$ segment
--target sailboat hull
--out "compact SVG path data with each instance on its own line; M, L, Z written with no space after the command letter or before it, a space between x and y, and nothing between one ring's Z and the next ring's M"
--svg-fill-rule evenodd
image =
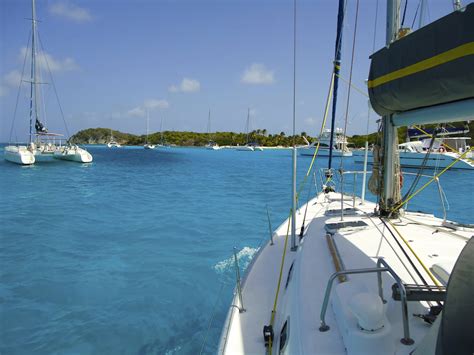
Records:
M298 148L299 155L302 156L313 156L315 152L315 147L300 147L302 148ZM350 157L353 155L352 151L342 151L338 149L334 149L332 153L333 158L334 157ZM327 149L323 149L319 148L318 153L318 157L329 157L329 150Z
M84 149L77 147L66 147L65 149L59 150L54 153L54 158L60 160L64 160L82 163L89 163L93 161L92 155Z
M236 150L241 151L254 151L254 148L250 146L240 146L236 148Z
M28 150L26 146L6 146L4 152L4 158L8 161L16 164L25 165L29 165L34 164L36 160L34 154Z
M408 168L418 168L425 164L425 168L445 168L449 166L457 159L458 155L455 153L442 153L432 152L425 163L424 162L427 153L405 152L399 152L400 160L400 166ZM469 159L461 159L452 165L451 169L474 169L474 163ZM364 159L364 155L355 155L355 163L363 163ZM373 164L373 157L371 151L368 156L368 164Z

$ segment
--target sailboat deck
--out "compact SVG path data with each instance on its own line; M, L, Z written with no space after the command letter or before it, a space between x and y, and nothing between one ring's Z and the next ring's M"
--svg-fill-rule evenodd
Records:
M430 328L421 318L415 318L412 314L427 313L428 308L426 302L408 302L410 336L416 342L412 345L404 345L399 341L403 336L401 303L391 299L391 288L395 281L387 272L382 274L384 297L388 302L384 306L386 323L384 329L376 335L370 335L372 341L368 343L365 334L358 340L357 320L351 310L351 299L358 293L368 293L377 294L377 274L348 275L345 283L334 282L325 321L331 328L326 332L319 332L321 310L329 277L336 271L326 238L328 225L341 227L341 216L335 213L341 206L341 194L331 193L327 195L321 194L308 203L305 234L296 252L290 251L290 237L288 242L274 324L274 354L279 348L280 331L286 320L289 325L289 337L283 351L287 353L353 353L363 349L371 353L391 353L407 354L417 346ZM344 207L351 211L344 218L344 222L356 221L356 227L346 227L333 232L333 240L344 269L374 268L378 258L382 257L406 284L422 283L421 276L430 286L435 284L407 247L403 239L411 246L420 260L432 271L441 270L448 276L460 252L474 231L470 228L450 229L443 226L440 219L421 213L407 213L399 219L391 220L393 226L372 215L375 204L367 202L363 205L358 198L353 207L353 201L344 196ZM275 232L274 245L267 244L260 252L249 269L242 286L243 304L246 311L241 314L234 306L229 312L227 325L222 336L219 352L236 354L241 353L252 354L265 353L263 326L269 324L277 287L288 222L284 222ZM305 205L297 213L297 231L299 231L303 218ZM403 252L407 254L415 265L419 274L411 267L406 267L409 262ZM447 280L443 280L442 272L437 272L439 284L445 284ZM288 272L294 262L292 275L288 278ZM239 304L236 297L233 304Z

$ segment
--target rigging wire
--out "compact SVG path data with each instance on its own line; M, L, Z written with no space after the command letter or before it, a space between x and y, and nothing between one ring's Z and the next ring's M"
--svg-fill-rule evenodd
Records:
M58 93L57 92L55 83L52 74L48 60L46 55L43 55L48 71L50 75L52 86L57 100L61 115L66 131L69 140L70 136L70 133L67 125L62 107L60 102ZM39 32L38 34L38 39L43 53L45 53L43 44Z
M426 169L429 158L431 154L432 148L434 144L436 137L436 130L434 134L432 137L430 144L426 153L421 163L420 169L418 169L417 174L415 178L410 187L402 199L403 200L404 200L413 193L421 178L424 170Z
M270 326L272 326L273 327L275 319L277 305L279 293L281 285L281 282L283 274L283 269L285 261L290 229L290 219L292 215L293 210L290 210L290 213L287 220L288 220L287 230L284 244L282 257L280 265L280 269L277 287L274 300L274 304L271 313ZM269 343L268 350L268 354L271 355L272 353L272 341L271 338Z
M211 316L208 323L208 326L205 333L203 338L203 342L199 354L201 355L204 351L207 340L208 335L214 318L216 313L218 303L221 297L222 292L224 287L226 284L222 281L220 289L212 310Z
M346 140L347 129L348 115L349 106L350 102L351 86L352 80L353 68L355 53L355 48L357 32L358 23L359 5L359 0L357 0L356 5L356 12L355 17L354 32L352 46L351 63L350 68L349 81L349 85L347 95L345 115L345 120L343 138L343 145L342 149L345 149L344 143ZM341 161L340 165L341 171L343 167L343 161L345 160L341 158L340 161Z
M31 38L32 32L31 30L30 30L27 43L27 46L23 63L22 72L18 88L17 93L16 101L14 111L13 118L10 131L9 141L10 145L12 143L11 141L14 129L14 124L16 117L17 110L18 106L21 87L23 80L26 63L27 56ZM17 137L16 140L18 141ZM15 135L16 137L16 132Z
M391 219L387 219L388 222L397 234L402 240L412 253L418 261L424 270L431 279L436 286L442 286L423 262L413 249L408 242L401 234L395 226L390 220ZM424 280L425 284L427 283Z
M411 28L414 28L414 26L418 13L418 12L420 8L421 2L423 0L420 0L418 3L415 13L412 23Z
M412 260L406 251L403 247L398 239L390 228L389 228L384 219L380 216L379 218L380 220L393 238L408 261L412 267L415 272L423 283L426 285L428 285L427 281L425 279Z
M405 4L403 13L402 17L401 26L400 26L402 29L405 21L406 13L407 10L408 0L405 0Z
M401 201L396 205L392 208L392 212L393 212L399 209L410 200L423 190L440 176L450 169L453 165L466 156L474 149L474 147L473 147L469 149L468 149L439 173L432 178L420 188L406 199Z
M429 133L420 127L416 125L413 125L413 127L417 129L424 134L431 138L432 136L433 135ZM447 144L443 142L443 146L455 153L458 153L458 151L454 148ZM465 158L465 159L471 161L471 162L474 161L473 159L466 157Z

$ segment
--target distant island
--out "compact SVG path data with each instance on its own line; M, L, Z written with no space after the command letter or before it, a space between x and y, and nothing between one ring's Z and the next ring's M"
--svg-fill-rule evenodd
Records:
M211 140L222 146L228 146L245 145L247 141L247 136L245 133L225 132L215 132L211 134L185 131L164 131L163 134L157 132L149 134L148 139L149 143L154 144L162 143L180 146L204 146ZM249 133L249 142L256 142L261 145L270 147L285 146L291 146L293 141L293 136L288 136L283 132L276 134L268 134L266 129L258 129ZM105 144L110 141L111 129L107 128L89 128L78 132L71 137L69 141L79 144ZM141 145L145 144L146 135L136 135L128 133L124 133L116 130L112 130L113 138L122 145ZM303 136L311 142L314 138L313 139L304 132L296 136L297 145L306 144Z
M185 131L164 131L162 135L161 132L149 133L148 141L152 144L156 144L163 143L171 145L184 146L204 146L211 140L222 146L227 146L246 145L247 137L246 133L224 132L215 132L211 134ZM122 132L108 128L89 128L78 132L71 137L70 141L77 144L105 144L109 142L111 131L116 141L124 145L141 145L145 144L146 135L136 135ZM283 132L276 134L269 134L266 129L258 129L249 133L249 142L256 142L262 146L273 147L288 147L293 145L293 136L288 136ZM375 143L377 139L377 132L367 135L355 135L347 137L348 141L352 147L359 148L364 146L366 140L371 144ZM305 132L302 132L296 136L296 145L302 145L306 144L305 139L311 143L316 140ZM399 142L404 142L406 137L407 131L406 126L398 129ZM470 131L468 136L472 138L474 131L473 120L468 124Z

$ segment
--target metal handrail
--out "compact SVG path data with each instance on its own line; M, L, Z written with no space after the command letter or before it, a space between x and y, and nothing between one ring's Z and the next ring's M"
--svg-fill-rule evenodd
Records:
M401 298L403 324L404 336L401 340L401 343L405 345L412 345L415 341L410 338L408 318L406 291L402 281L384 259L380 258L377 261L377 268L369 268L346 270L340 271L332 274L328 281L325 293L325 295L320 315L320 324L319 330L323 332L327 331L331 328L325 323L325 317L333 282L336 278L342 275L355 274L377 273L378 285L378 291L382 302L386 303L383 294L382 280L381 273L384 272L390 273L399 286Z
M352 193L353 207L355 207L356 196L355 192L356 188L356 174L364 174L364 171L352 170L344 171L338 170L339 174L341 174L341 197L344 195L344 182L343 175L354 174L353 189ZM441 184L438 177L435 181L437 185L442 208L443 210L443 220L446 221L447 217L447 212L445 203L442 192ZM341 220L343 220L344 216L343 204L342 197L341 198ZM407 172L403 172L403 175L412 175L416 176L420 174L415 173ZM422 174L419 175L424 178L432 179L433 176ZM322 171L325 169L320 169L320 176L322 180ZM372 174L372 171L367 171L366 174Z

